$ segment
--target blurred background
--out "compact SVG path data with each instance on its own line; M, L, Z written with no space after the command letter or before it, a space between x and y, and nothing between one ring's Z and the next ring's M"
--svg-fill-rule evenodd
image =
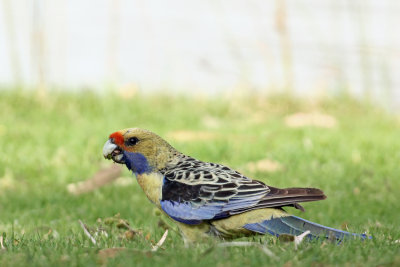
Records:
M200 160L224 164L275 187L313 187L323 189L328 197L327 201L305 204L306 214L289 208L291 213L328 226L357 233L367 233L374 236L373 242L351 242L342 246L321 245L300 247L297 258L286 244L269 246L280 259L266 258L263 253L248 254L249 250L186 250L177 231L170 231L162 254L147 258L147 254L123 257L120 266L198 266L242 266L257 265L302 266L329 265L358 266L360 262L373 266L400 266L400 235L396 210L400 210L398 194L400 166L400 1L392 0L242 0L168 0L85 0L0 0L0 266L98 266L98 248L126 247L149 250L150 240L159 241L166 227L168 219L157 215L130 172L123 166L116 165L102 158L102 148L111 132L128 127L145 128L159 134L180 151ZM143 229L143 236L127 237L124 230L113 226L102 227L111 219L128 221L133 229ZM98 242L96 249L83 232L78 220L88 225Z
M28 88L45 92L51 90L91 90L100 92L118 90L126 93L167 91L182 94L193 93L205 95L260 92L265 93L285 92L301 97L347 94L377 102L390 110L398 109L400 102L400 35L397 27L400 23L400 2L393 0L336 0L324 1L306 0L196 1L171 0L167 1L153 0L149 1L107 0L88 1L66 0L1 0L0 11L0 88Z

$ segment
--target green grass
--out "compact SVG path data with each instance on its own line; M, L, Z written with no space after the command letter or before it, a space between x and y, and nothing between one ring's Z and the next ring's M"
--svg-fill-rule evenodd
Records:
M282 96L227 99L219 98L212 99L163 96L137 96L131 99L124 99L115 95L98 96L90 93L52 93L43 98L28 92L0 91L0 233L4 238L5 250L0 250L0 266L92 266L102 264L125 266L218 266L275 265L296 266L325 265L400 266L399 222L400 203L399 199L400 179L400 120L372 106L345 98L312 102L297 100ZM100 152L111 131L134 126L149 129L168 139L169 133L178 130L205 131L214 134L215 138L186 141L170 139L170 143L180 151L205 161L219 162L244 171L249 176L278 187L310 186L323 189L328 197L325 201L304 204L305 214L290 208L286 210L310 220L336 228L346 224L351 232L366 232L374 237L366 242L355 240L336 245L319 241L302 243L296 251L292 243L283 243L269 236L241 239L265 243L278 258L270 258L255 247L216 248L212 242L185 248L179 234L171 230L161 250L148 254L151 240L158 241L165 230L159 226L160 217L155 214L154 210L135 181L125 186L111 184L89 193L77 196L68 193L66 185L87 179L107 163ZM333 115L339 121L336 127L329 129L314 127L288 128L283 120L289 113L317 111ZM111 225L104 225L103 220L118 213L134 228L143 230L143 234L130 240L123 237L124 230ZM269 173L246 170L246 163L268 158L280 162L284 167L281 171ZM97 245L93 245L83 232L78 222L79 218L92 228L103 226L108 236L97 236ZM129 250L105 261L98 256L100 249L126 246ZM128 171L124 170L123 176L135 179Z

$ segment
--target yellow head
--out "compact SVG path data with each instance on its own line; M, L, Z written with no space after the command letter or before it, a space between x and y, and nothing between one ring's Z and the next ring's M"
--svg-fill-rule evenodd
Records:
M145 172L156 171L162 168L164 168L168 161L172 159L176 151L175 149L170 146L167 142L157 135L147 130L136 128L128 128L130 129L125 129L112 133L103 148L103 154L105 158L110 159L117 163L124 164L134 172L140 174Z

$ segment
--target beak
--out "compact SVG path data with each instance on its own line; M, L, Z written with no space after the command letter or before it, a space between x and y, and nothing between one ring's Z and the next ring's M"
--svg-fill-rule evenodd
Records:
M112 139L110 139L104 144L103 149L103 156L107 159L112 159L114 162L119 163L124 163L123 159L123 155L122 151L117 145L113 143Z

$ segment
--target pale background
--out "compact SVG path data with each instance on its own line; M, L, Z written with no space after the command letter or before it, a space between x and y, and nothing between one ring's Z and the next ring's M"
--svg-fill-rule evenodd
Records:
M30 88L44 90L92 90L101 92L123 88L144 92L167 91L183 93L197 93L209 95L242 92L267 92L286 91L302 96L349 93L358 97L367 98L391 108L400 108L400 0L331 0L327 1L309 0L225 0L167 0L98 0L94 1L62 0L0 0L0 88Z

